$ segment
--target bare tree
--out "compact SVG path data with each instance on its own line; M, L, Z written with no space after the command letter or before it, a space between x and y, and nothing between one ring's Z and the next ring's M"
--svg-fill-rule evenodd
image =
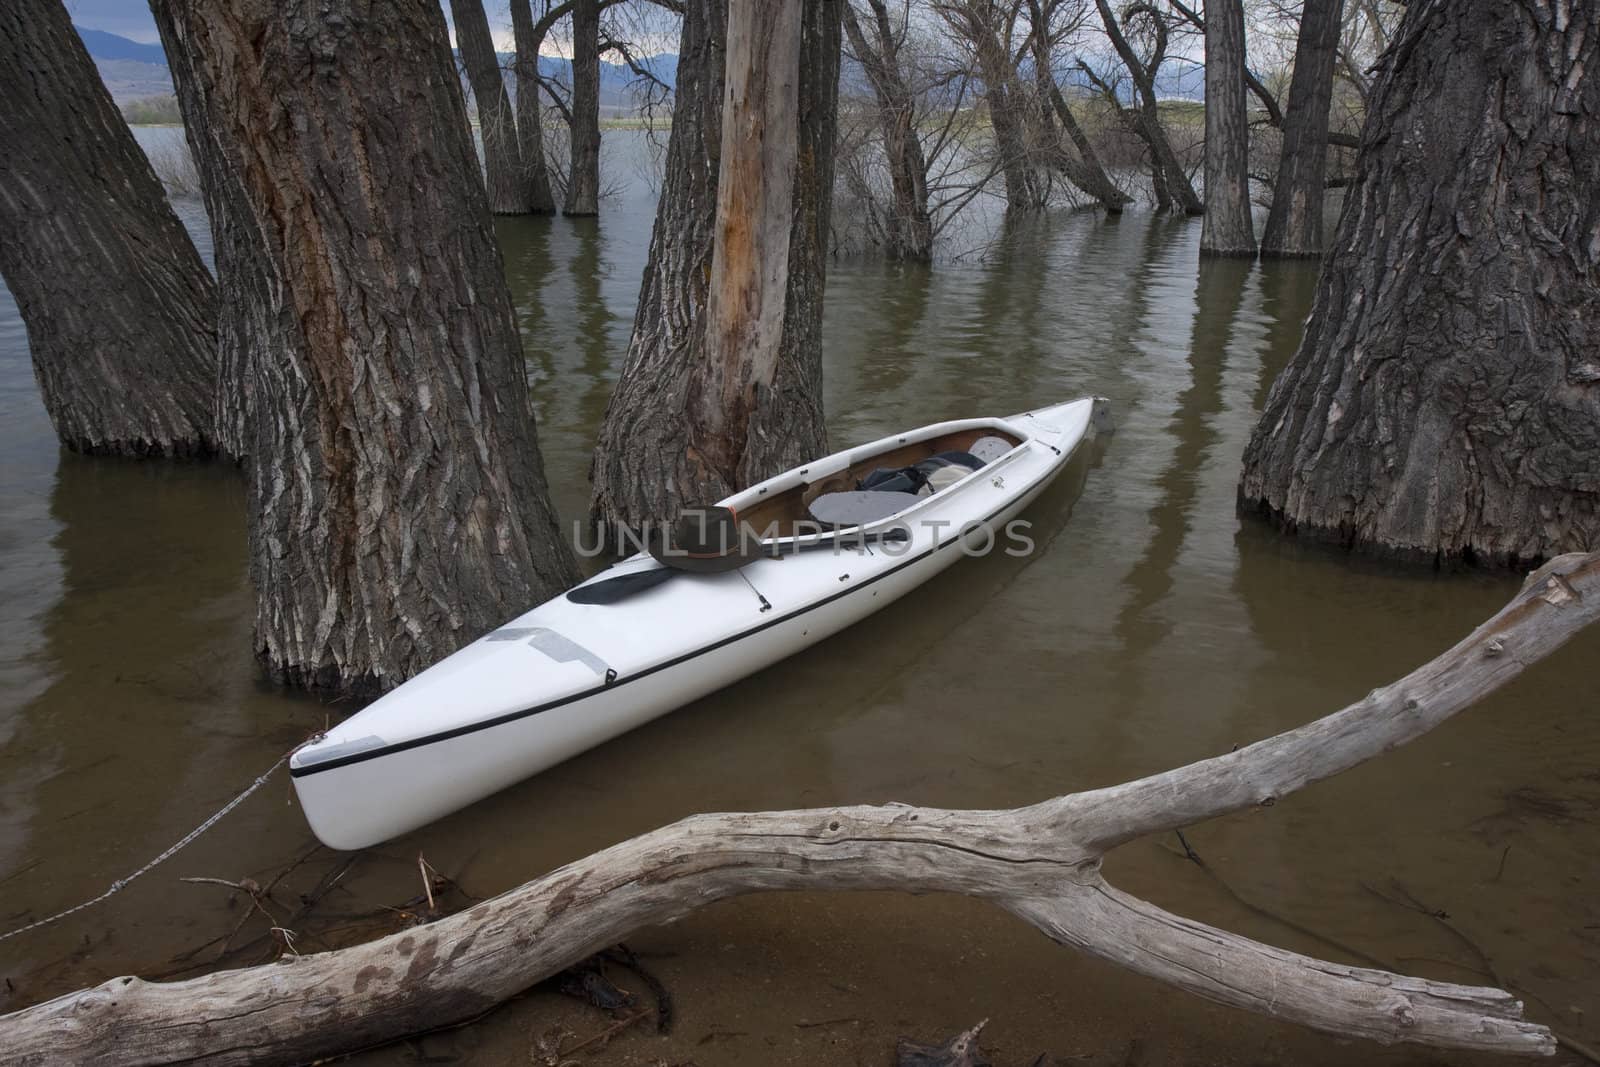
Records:
M1600 242L1594 241L1594 205L1600 201L1600 7L1553 8L1535 0L1426 0L1409 5L1372 91L1357 169L1300 349L1275 384L1245 453L1239 505L1289 531L1365 550L1426 561L1461 559L1508 565L1600 543L1600 489L1594 459L1600 452Z
M217 382L216 289L188 235L168 204L163 188L109 95L60 0L15 0L0 8L0 169L0 270L18 303L45 407L63 444L80 452L137 455L201 455L217 448L212 401Z
M481 0L453 0L451 7L461 59L470 81L479 119L490 210L497 214L525 214L535 210L524 178L514 117L483 5Z
M1187 215L1202 215L1205 209L1161 122L1156 80L1160 68L1166 60L1171 28L1168 14L1149 2L1134 3L1126 9L1125 18L1140 20L1149 30L1151 49L1143 57L1134 47L1108 0L1094 0L1107 36L1134 85L1137 101L1135 108L1122 112L1131 129L1148 145L1158 207L1164 209L1173 203ZM1100 77L1085 63L1080 68L1095 79L1112 104L1120 107L1114 87Z
M535 23L530 0L510 0L515 52L516 124L523 194L533 214L554 214L556 210L545 152L543 119L542 82L539 70L539 54L548 31L557 16L545 0L543 16Z
M997 167L1004 176L1008 212L1037 209L1045 204L1049 188L1034 168L1034 156L1028 144L1027 91L1018 74L1015 40L1021 6L1019 0L1003 3L998 0L931 0L931 6L958 40L971 51L982 86L983 98L992 125Z
M712 501L826 451L821 404L820 330L831 194L840 42L839 4L788 0L729 8L725 55L717 45L721 14L716 0L690 0L685 18L672 143L633 339L595 449L592 515L604 528L619 522L633 525L674 515L683 504Z
M572 584L576 569L559 535L541 471L520 345L441 10L429 0L237 1L222 20L206 0L158 0L151 6L167 47L193 82L202 111L187 116L227 164L214 199L247 237L232 268L250 272L247 354L252 577L257 597L255 649L270 674L286 682L337 691L366 691L393 686L506 618Z
M566 215L598 215L600 143L599 114L600 60L600 0L575 0L572 11L572 99L569 119L571 159L563 211Z
M1093 145L1059 87L1052 63L1053 45L1057 34L1066 35L1077 29L1081 16L1069 25L1052 28L1053 14L1065 5L1055 0L1046 7L1038 0L1028 0L1031 29L1029 36L1038 86L1045 145L1050 160L1073 185L1098 200L1108 213L1117 214L1132 198L1117 187L1106 172ZM1053 124L1057 121L1073 147L1070 152L1062 142Z
M1249 138L1245 102L1245 27L1242 0L1207 0L1204 28L1205 54L1205 210L1200 247L1200 255L1254 256L1256 250L1249 192Z
M876 94L885 155L892 186L892 204L887 216L887 250L890 258L927 261L932 258L933 226L928 204L927 163L916 124L917 110L914 96L901 68L898 41L907 30L904 21L898 30L892 23L884 0L867 0L870 36L863 31L851 0L842 0L843 25L852 55L866 72Z
M1280 158L1261 249L1265 257L1318 256L1323 250L1324 193L1333 84L1339 40L1343 0L1304 0Z

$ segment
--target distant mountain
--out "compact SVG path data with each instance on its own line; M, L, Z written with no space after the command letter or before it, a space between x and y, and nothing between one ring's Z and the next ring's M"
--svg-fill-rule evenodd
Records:
M78 26L77 30L114 100L120 104L131 100L173 93L173 88L165 54L160 45L142 43L117 34ZM609 110L631 110L636 103L631 87L639 78L627 65L601 61L601 105ZM678 57L672 53L639 59L639 64L668 87L675 85ZM544 77L571 85L571 62L560 57L540 56L540 70ZM510 72L514 56L504 52L499 57L506 74L508 87L515 90L515 78Z
M128 60L166 67L167 61L163 48L157 44L146 44L112 33L75 26L90 55L96 59L113 60Z
M160 45L143 43L112 33L75 26L103 81L115 102L121 104L138 99L171 94L173 87L164 52Z

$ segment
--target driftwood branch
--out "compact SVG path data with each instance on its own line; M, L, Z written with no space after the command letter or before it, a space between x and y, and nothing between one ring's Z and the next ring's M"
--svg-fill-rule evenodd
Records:
M124 977L0 1018L1 1063L306 1060L472 1017L645 926L671 922L720 899L767 890L888 890L957 893L993 901L1060 942L1219 1002L1346 1036L1518 1054L1550 1054L1557 1046L1548 1028L1523 1020L1521 1002L1502 990L1437 982L1319 960L1269 946L1169 913L1111 887L1100 874L1104 852L1131 839L1275 802L1301 788L1417 738L1552 652L1600 615L1600 554L1562 556L1535 574L1505 608L1440 657L1337 713L1235 752L1130 783L1003 811L940 810L898 805L694 817L614 846L446 919L362 945L164 985Z

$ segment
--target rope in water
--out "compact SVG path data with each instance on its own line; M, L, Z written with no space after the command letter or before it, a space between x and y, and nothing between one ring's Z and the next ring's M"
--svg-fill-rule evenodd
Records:
M58 913L0 935L2 941L51 924L107 900L135 880L164 862L195 840L260 788L289 758L290 753L285 753L247 788L183 838L145 865L126 877L116 881L102 894Z

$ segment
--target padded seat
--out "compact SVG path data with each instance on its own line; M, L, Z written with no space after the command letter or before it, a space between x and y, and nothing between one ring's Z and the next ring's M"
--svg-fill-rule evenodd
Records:
M885 519L918 503L921 498L916 494L905 492L862 490L826 493L817 497L810 505L810 513L817 522L838 528L863 525Z

